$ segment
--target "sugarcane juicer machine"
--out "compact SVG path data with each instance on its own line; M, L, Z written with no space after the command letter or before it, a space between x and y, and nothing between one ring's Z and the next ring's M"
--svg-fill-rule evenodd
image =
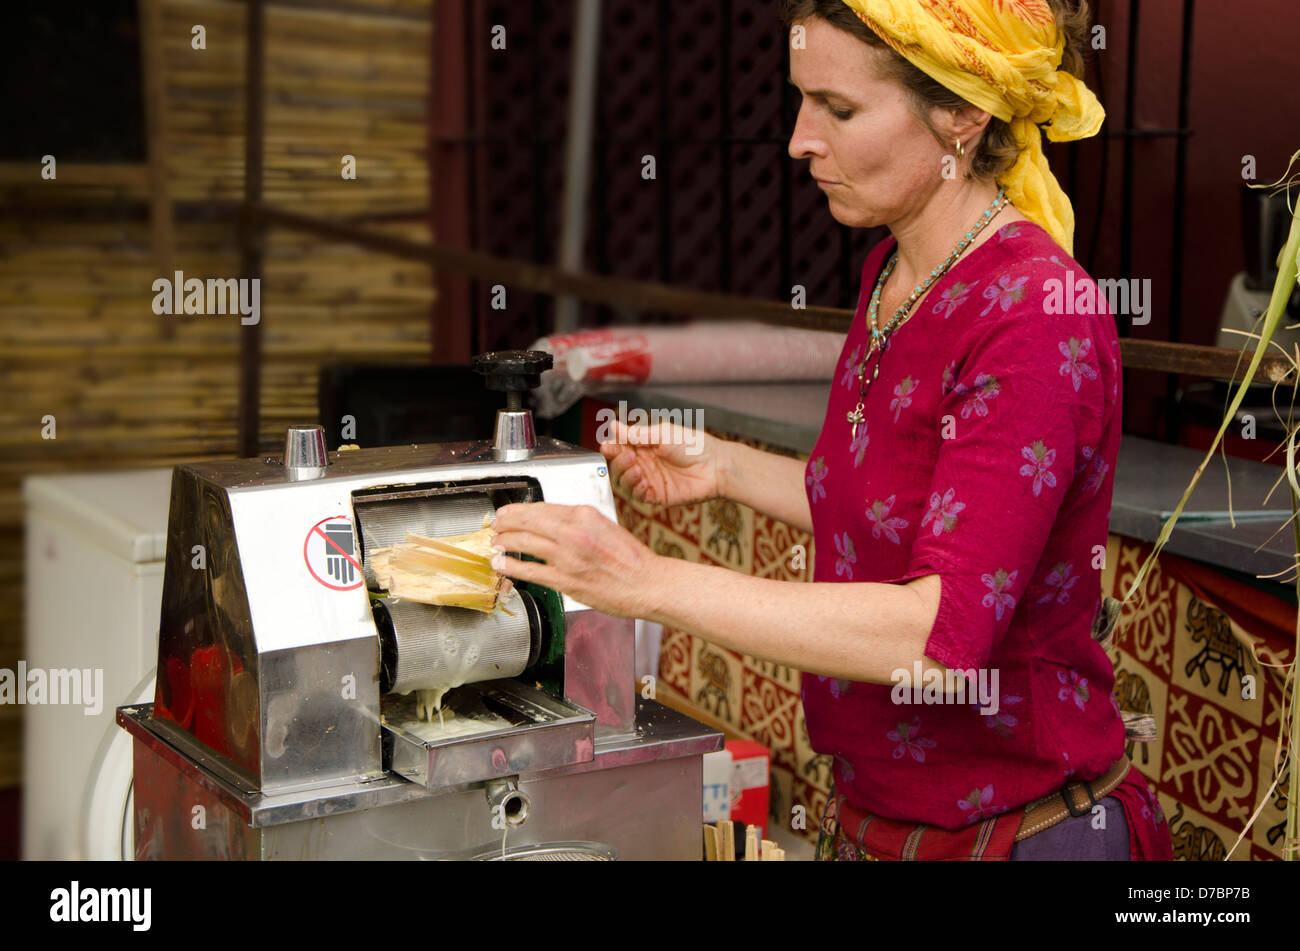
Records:
M171 483L155 701L118 709L118 723L134 737L135 858L324 859L697 859L701 850L702 756L722 746L722 735L642 695L634 678L634 621L603 615L554 590L518 581L492 613L385 597L367 556L412 534L433 538L475 532L500 505L536 501L592 507L616 519L607 466L602 455L538 435L522 398L551 364L548 353L509 351L474 358L490 390L508 394L492 440L327 452L321 427L291 427L283 456L177 465ZM441 716L416 716L417 691L443 692Z

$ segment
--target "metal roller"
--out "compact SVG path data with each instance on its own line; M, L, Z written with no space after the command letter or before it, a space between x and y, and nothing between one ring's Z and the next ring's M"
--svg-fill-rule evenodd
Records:
M380 548L390 547L405 541L408 532L434 538L473 533L483 528L484 517L495 511L492 501L484 494L472 494L358 505L356 510L362 545L364 574L368 585L376 591L380 588L365 554Z
M540 654L542 622L536 602L525 592L515 590L501 597L497 610L490 614L463 608L435 606L399 599L375 599L371 604L381 643L381 689L387 693L403 693L424 689L443 689L476 682L516 677L535 662Z

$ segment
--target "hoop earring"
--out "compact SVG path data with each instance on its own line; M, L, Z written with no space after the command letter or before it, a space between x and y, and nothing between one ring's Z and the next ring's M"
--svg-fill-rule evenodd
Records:
M955 142L956 148L956 155L959 161L965 158L965 150L964 143L959 139Z

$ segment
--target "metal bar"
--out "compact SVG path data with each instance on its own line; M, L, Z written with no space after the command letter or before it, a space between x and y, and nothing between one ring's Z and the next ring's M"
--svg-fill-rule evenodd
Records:
M1126 280L1131 274L1134 183L1134 147L1135 139L1132 133L1136 128L1138 51L1139 43L1140 0L1130 0L1128 28L1125 103L1125 129L1122 176L1120 274ZM1131 328L1129 322L1124 321L1119 324L1119 335L1125 337L1129 335Z
M466 52L469 41L465 2L442 0L433 4L434 27L432 31L431 81L430 196L433 233L439 242L467 247L472 245L469 199L471 192L469 151L457 134L469 128ZM472 307L470 282L461 274L436 272L437 295L433 306L430 340L433 360L447 364L466 364L472 353L470 324Z
M1090 274L1094 269L1107 206L1106 198L1109 181L1109 174L1111 150L1105 134L1108 130L1103 126L1103 140L1100 146L1100 167L1097 177L1097 195L1094 226L1088 249L1086 258L1083 262ZM1097 95L1102 105L1106 106L1105 76L1102 57L1093 57L1096 80Z
M791 231L793 216L793 162L788 147L778 152L781 171L780 182L780 252L781 291L783 295L793 295L793 255ZM793 87L786 81L790 71L790 38L787 34L783 39L782 68L783 74L780 78L781 98L781 121L784 125L789 119L792 109ZM793 128L783 130L792 135Z
M562 270L578 270L582 267L592 158L593 122L599 66L602 8L601 0L577 0L575 15L575 41L572 61L560 244L559 265ZM571 333L579 327L580 304L576 299L562 298L556 300L555 333ZM545 329L539 325L538 334L545 334ZM538 76L537 88L543 87Z
M547 184L545 170L548 166L548 149L540 134L542 118L545 114L544 80L546 75L542 48L544 28L543 5L542 0L532 0L530 7L530 65L532 77L532 169L532 258L540 262L549 260L547 234ZM544 324L549 301L536 296L533 301L534 338ZM499 346L497 341L504 339L503 328L499 327L489 338L492 342L485 348L494 350L508 348L515 345L508 343ZM506 314L500 314L495 323L502 324ZM517 346L526 346L532 342L531 338Z
M486 94L487 86L485 61L488 37L487 4L478 0L464 0L469 13L465 16L469 31L465 41L465 54L467 61L467 74L470 78L467 89L471 127L478 132L486 128ZM486 246L487 201L486 196L488 180L486 150L474 145L471 149L470 178L471 212L470 247L478 248ZM470 290L470 353L484 352L486 336L486 317L481 286L472 282Z
M240 243L241 277L261 282L265 233L265 223L252 210L263 198L263 161L265 122L265 5L264 0L247 0L246 12L245 81L245 160L244 205L241 211ZM240 327L238 451L242 458L254 457L260 453L260 400L262 324L260 320L255 324Z
M596 123L596 154L595 189L598 199L595 210L596 215L595 266L598 273L607 274L612 270L610 242L611 224L609 188L610 137L606 114L598 105L595 113ZM598 318L607 316L597 309Z
M672 282L673 210L671 179L673 142L671 136L671 87L670 83L671 65L671 28L672 20L668 0L658 0L658 48L659 58L658 89L660 112L660 155L657 160L656 179L660 203L659 243L660 279L665 283Z
M731 173L732 145L730 138L732 124L731 107L731 69L733 0L721 0L721 24L720 79L719 96L721 113L720 170L720 182L721 198L719 287L724 293L732 290L733 271L732 264L733 245L732 208L732 177Z
M1188 181L1188 137L1179 137L1176 148L1170 298L1170 341L1179 341L1182 335L1183 267L1183 256L1185 248L1186 204ZM1189 105L1195 5L1195 0L1184 0L1179 90L1178 125L1186 129L1190 120ZM1177 399L1179 384L1177 376L1171 375L1166 384L1166 417L1169 429L1166 435L1167 440L1177 439L1181 428L1181 407Z

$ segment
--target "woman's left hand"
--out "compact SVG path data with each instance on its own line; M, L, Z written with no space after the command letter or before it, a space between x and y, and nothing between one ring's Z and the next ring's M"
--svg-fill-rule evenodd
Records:
M491 561L495 571L512 579L540 584L568 595L587 606L612 616L630 618L650 616L662 573L656 569L662 557L654 554L627 530L606 518L593 506L570 506L542 502L510 504L495 512L493 546L506 551L529 554L546 563L523 561L498 552Z

